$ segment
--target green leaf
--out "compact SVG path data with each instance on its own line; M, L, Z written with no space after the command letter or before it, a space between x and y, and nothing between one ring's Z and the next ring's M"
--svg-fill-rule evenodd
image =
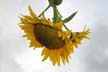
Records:
M71 15L63 20L64 23L66 23L73 19L74 17L77 13L77 11L75 12Z

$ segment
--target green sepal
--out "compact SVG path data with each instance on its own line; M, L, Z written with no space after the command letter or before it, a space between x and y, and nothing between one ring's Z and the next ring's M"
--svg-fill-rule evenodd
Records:
M54 0L54 5L60 5L62 2L62 0Z
M53 7L55 5L60 5L62 2L62 0L48 0L49 4L49 5Z
M52 6L54 6L54 0L47 0L49 1L49 5Z
M68 17L63 20L64 23L66 23L73 19L74 17L77 13L77 11L75 12Z

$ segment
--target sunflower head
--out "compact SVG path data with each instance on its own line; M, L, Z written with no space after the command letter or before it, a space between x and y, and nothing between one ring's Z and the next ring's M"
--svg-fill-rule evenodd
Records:
M30 16L23 15L20 17L20 21L21 21L20 25L19 25L22 30L24 30L24 34L25 33L23 36L27 38L30 42L30 47L35 48L33 49L39 48L43 48L42 53L41 55L43 56L43 60L42 61L46 60L48 58L50 59L53 65L58 64L58 66L60 66L60 62L63 62L63 64L68 63L69 63L69 60L71 56L71 53L75 52L74 51L74 46L77 47L80 42L83 38L87 38L88 33L89 35L89 30L86 30L82 32L71 32L71 30L63 31L62 28L63 24L64 26L64 22L61 20L56 22L50 21L52 20L46 19L46 18L43 13L41 16L42 17L38 17L33 11L29 5L29 8Z
M56 28L46 25L45 25L42 23L36 23L38 24L34 25L34 34L37 39L41 44L50 49L58 49L64 46L65 44L65 40L63 40L60 38L58 36L57 32L58 32Z

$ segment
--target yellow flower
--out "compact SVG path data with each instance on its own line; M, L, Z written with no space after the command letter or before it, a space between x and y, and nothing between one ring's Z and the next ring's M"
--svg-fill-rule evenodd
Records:
M44 13L43 16L39 18L40 17L37 17L35 13L33 11L29 5L29 8L30 16L21 15L23 16L19 19L21 20L20 26L23 31L24 29L25 34L24 37L26 37L29 41L30 39L30 47L34 47L34 49L37 48L43 48L42 54L43 58L42 62L43 61L46 60L48 58L51 60L53 65L58 64L58 66L60 66L60 62L62 61L64 65L67 62L69 62L69 59L72 52L73 54L73 47L72 40L69 38L68 37L71 33L71 31L63 31L62 28L62 23L63 25L62 21L60 21L56 23L54 23L48 19L45 18Z
M73 32L72 35L72 39L71 37L73 45L73 46L77 48L79 43L80 45L82 40L82 39L86 38L90 39L88 36L90 32L90 30L89 29L85 30L84 28L83 32Z

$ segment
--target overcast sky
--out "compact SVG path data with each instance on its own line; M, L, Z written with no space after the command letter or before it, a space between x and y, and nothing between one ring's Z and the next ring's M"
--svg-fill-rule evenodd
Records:
M90 29L92 33L90 35L91 40L83 40L81 45L76 49L75 50L74 54L72 54L72 57L69 64L65 65L61 65L60 67L55 66L52 66L52 63L48 60L44 62L42 62L41 51L40 49L35 50L35 51L29 48L29 43L25 38L21 38L23 33L18 26L19 21L20 22L18 17L20 13L25 14L29 14L27 9L28 5L32 5L31 6L36 13L39 14L46 8L48 3L47 0L0 0L0 72L108 72L108 27L108 0L63 0L63 3L58 7L63 17L64 18L68 16L72 13L76 11L78 11L78 13L74 19L67 24L66 24L69 28L70 29L74 31L82 31L85 25ZM47 13L46 11L46 16L48 17L52 17L52 9L49 9Z

